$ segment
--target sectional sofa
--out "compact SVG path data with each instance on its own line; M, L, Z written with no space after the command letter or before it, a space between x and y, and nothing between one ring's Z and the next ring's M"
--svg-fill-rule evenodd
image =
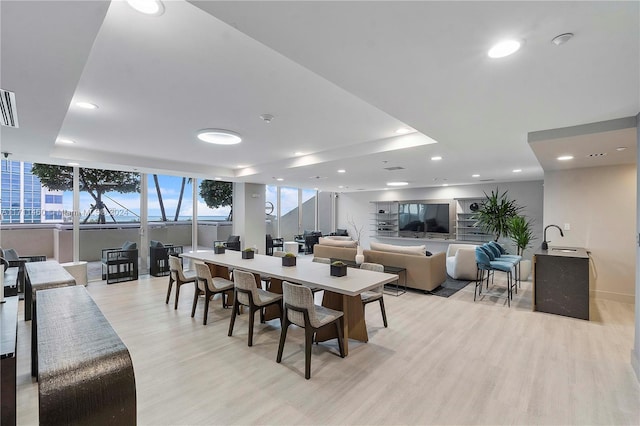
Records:
M406 281L407 287L427 292L435 289L446 280L446 256L444 252L425 256L424 251L420 255L414 250L407 250L407 247L373 243L371 247L379 250L364 250L364 262L378 263L387 266L401 267L406 269ZM327 258L342 259L355 262L356 248L331 245L321 242L314 247L314 256Z

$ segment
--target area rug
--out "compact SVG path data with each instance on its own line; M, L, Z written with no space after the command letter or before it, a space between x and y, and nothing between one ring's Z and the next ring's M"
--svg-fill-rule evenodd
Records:
M441 285L432 291L431 290L430 294L442 297L449 297L465 287L472 282L468 280L456 280L448 276L446 281Z

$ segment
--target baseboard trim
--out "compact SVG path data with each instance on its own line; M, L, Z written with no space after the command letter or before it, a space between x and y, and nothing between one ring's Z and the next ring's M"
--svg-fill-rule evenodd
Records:
M595 290L590 290L590 297L615 301L632 304L635 304L635 295L625 294L605 291Z
M631 364L636 376L637 381L640 383L640 360L634 349L632 349L631 352Z

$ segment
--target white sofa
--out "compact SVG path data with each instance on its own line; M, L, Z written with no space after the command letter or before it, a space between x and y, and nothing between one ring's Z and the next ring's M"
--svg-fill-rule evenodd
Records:
M450 244L447 250L446 257L446 273L454 279L461 280L467 279L472 280L476 280L476 273L477 269L475 257L475 251L476 245L468 244Z

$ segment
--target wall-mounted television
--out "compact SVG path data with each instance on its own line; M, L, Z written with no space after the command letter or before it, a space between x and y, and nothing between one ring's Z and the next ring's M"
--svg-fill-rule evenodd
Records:
M399 230L401 235L414 236L419 233L424 233L449 234L451 231L451 226L450 203L412 202L399 202L398 220Z

